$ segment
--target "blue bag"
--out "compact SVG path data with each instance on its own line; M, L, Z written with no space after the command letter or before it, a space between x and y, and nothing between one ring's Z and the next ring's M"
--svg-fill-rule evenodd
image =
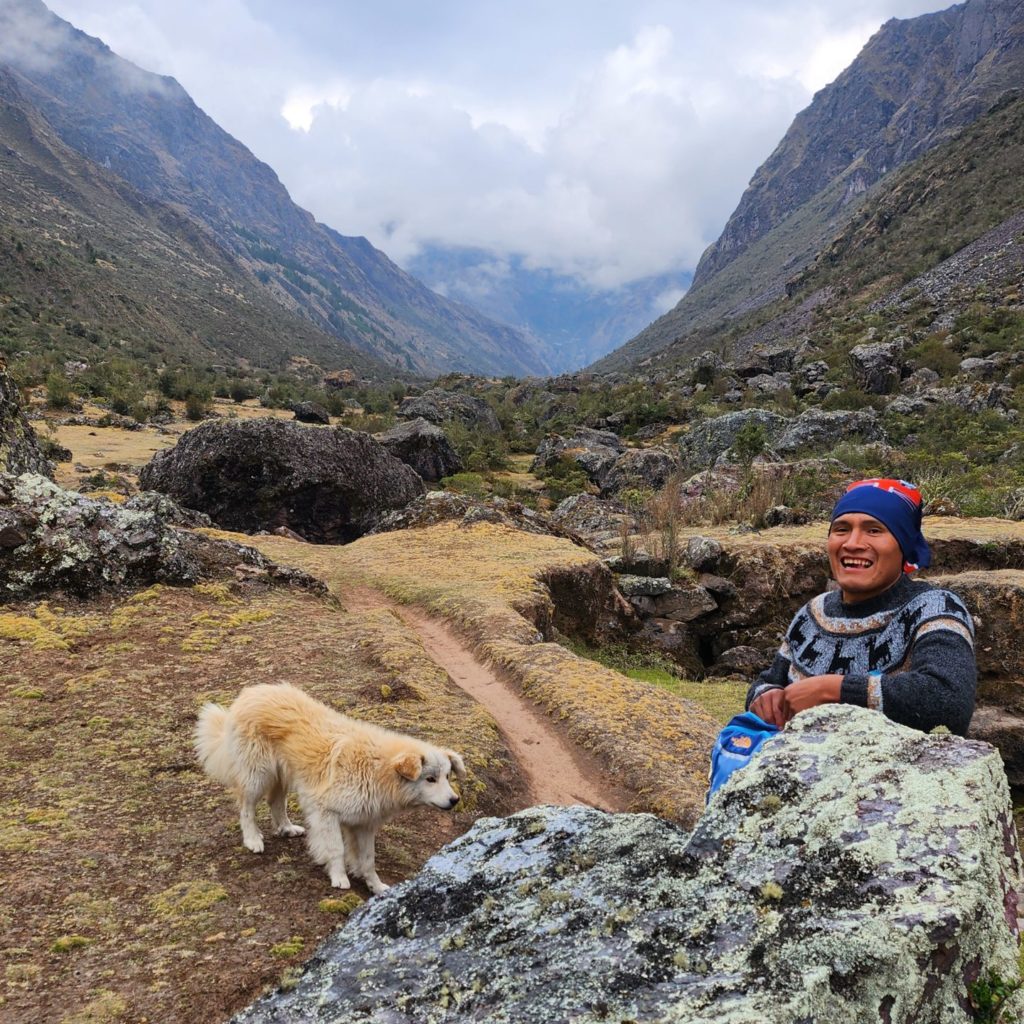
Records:
M712 794L721 787L733 772L747 765L766 740L780 731L779 727L766 722L754 713L748 711L733 717L718 735L712 750L708 792L706 802L710 802Z

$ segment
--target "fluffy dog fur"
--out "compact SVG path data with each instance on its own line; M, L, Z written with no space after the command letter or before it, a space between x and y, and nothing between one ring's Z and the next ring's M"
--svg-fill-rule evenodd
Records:
M256 854L264 850L263 836L255 820L255 807L264 796L269 802L273 827L279 836L306 835L311 857L325 867L333 887L349 888L348 871L362 878L375 895L387 889L375 871L375 837L380 826L403 809L423 805L452 810L460 798L448 781L453 770L461 783L467 775L461 755L342 715L289 684L262 684L244 688L229 709L209 702L201 710L195 732L195 749L206 774L233 790L238 801L244 846ZM308 828L292 824L286 810L287 794L296 791Z

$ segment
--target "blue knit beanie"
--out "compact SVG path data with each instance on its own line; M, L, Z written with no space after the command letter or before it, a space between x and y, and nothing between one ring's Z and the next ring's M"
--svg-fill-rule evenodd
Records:
M931 561L931 552L921 531L922 513L921 494L914 485L902 480L876 478L853 482L832 510L831 521L847 513L860 513L872 516L887 527L899 543L904 559L904 572L911 572L929 567Z

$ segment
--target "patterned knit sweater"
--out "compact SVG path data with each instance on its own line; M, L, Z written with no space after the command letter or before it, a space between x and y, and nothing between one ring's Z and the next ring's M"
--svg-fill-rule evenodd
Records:
M973 619L960 599L953 593L905 576L881 595L859 603L845 604L839 591L820 595L799 609L771 666L759 675L748 691L747 706L766 689L780 688L810 676L838 673L844 676L839 700L877 710L896 722L928 732L938 724L964 736L974 709L976 678Z

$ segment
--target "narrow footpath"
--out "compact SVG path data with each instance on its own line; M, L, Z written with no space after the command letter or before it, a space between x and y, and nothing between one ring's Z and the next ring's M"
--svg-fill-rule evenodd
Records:
M369 588L347 588L340 596L344 606L355 613L387 607L417 634L430 658L448 674L449 678L493 716L527 784L529 805L540 804L567 805L582 804L609 811L626 810L630 802L628 793L604 779L597 760L574 746L543 713L535 708L507 681L477 657L463 640L447 625L417 608L392 602L386 595Z

